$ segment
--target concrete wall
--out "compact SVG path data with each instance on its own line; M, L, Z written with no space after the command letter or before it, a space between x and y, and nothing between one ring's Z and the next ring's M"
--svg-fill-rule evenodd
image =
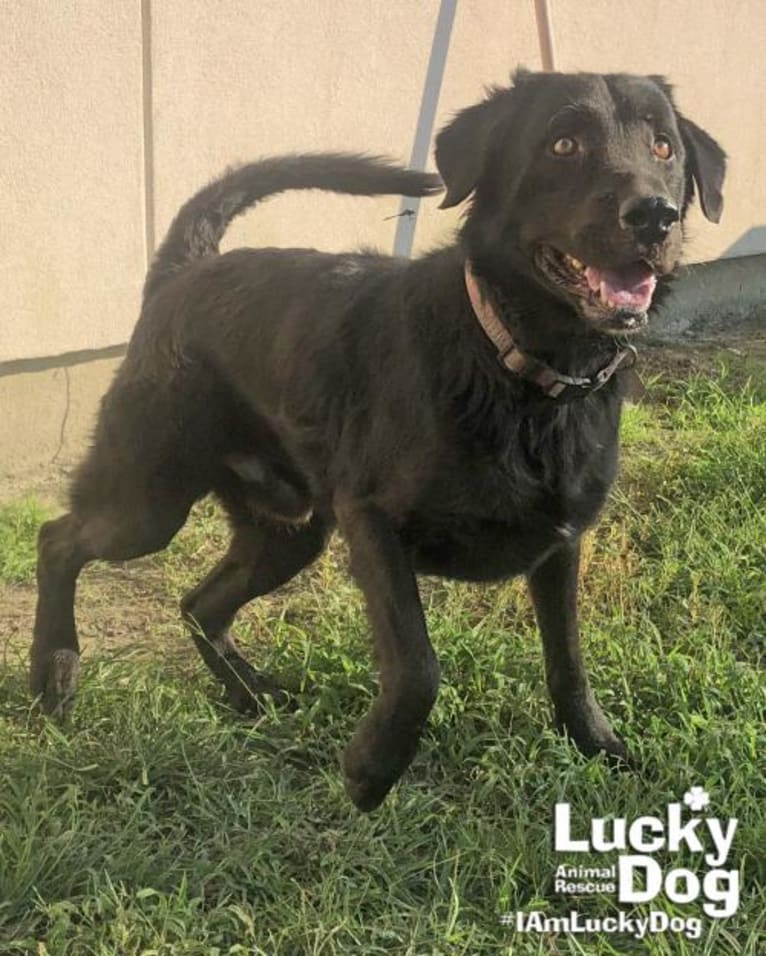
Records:
M693 264L681 269L669 296L659 307L654 317L648 337L651 344L680 344L692 340L714 343L720 341L746 349L749 342L758 341L761 355L766 344L766 255L760 254Z
M120 358L111 357L60 365L0 377L0 501L33 486L38 489L48 482L54 487L80 457L89 439L100 397L106 390L119 363Z
M179 204L202 183L233 162L279 152L324 149L362 149L408 159L440 0L216 0L0 0L0 222L0 275L0 475L42 462L77 456L115 359L84 369L54 357L83 350L101 350L127 341L137 316L140 289L148 259ZM716 0L549 0L556 68L666 73L676 83L681 107L722 141L732 157L725 216L720 227L692 220L692 260L766 251L766 128L755 111L766 99L766 66L760 50L764 0L741 0L734 9ZM437 128L457 109L478 99L487 83L505 83L513 66L542 67L535 0L459 0L437 115ZM391 250L400 201L293 194L265 204L232 228L225 247L243 244L313 245L332 250L370 244ZM416 234L416 251L448 238L460 212L440 212L436 202L423 202Z
M54 0L1 0L0 5L0 183L0 360L44 356L124 341L130 329L145 266L142 165L141 34L134 4L85 0L69 3Z

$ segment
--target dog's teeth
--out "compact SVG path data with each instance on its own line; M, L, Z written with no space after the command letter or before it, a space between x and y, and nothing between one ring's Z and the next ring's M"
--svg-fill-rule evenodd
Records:
M572 256L567 254L566 256L566 260L570 266L574 269L578 271L583 271L585 267L583 263L578 259Z

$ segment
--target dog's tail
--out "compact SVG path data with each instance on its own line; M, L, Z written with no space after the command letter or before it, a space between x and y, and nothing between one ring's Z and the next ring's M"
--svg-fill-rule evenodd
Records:
M260 200L286 190L317 189L355 195L377 195L388 194L414 196L434 195L442 191L443 184L437 175L408 169L384 158L355 154L325 153L269 158L234 168L204 187L181 208L156 254L147 276L144 288L144 299L148 298L170 277L195 260L218 253L219 243L231 221Z

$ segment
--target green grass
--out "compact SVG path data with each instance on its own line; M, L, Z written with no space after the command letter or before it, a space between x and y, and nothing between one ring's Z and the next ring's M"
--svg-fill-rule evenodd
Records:
M361 600L343 570L344 550L336 545L308 576L242 614L236 633L258 665L300 688L298 710L247 721L226 710L193 653L181 650L181 637L85 658L81 693L69 724L62 729L33 715L25 686L24 648L9 647L0 687L0 954L205 954L412 954L740 954L756 956L766 928L766 843L763 655L766 551L766 408L762 381L743 386L722 372L717 377L652 388L659 401L626 412L621 480L598 527L586 542L582 614L592 680L604 707L642 764L641 774L615 773L599 760L587 762L551 731L538 642L525 594L518 583L482 588L432 581L422 582L429 625L443 668L443 687L417 759L380 811L366 817L354 812L343 793L338 757L375 692ZM569 800L577 817L658 815L695 783L711 792L713 815L740 820L730 863L742 872L741 905L734 918L705 920L700 941L666 934L638 944L627 937L518 936L498 924L499 913L520 909L565 915L573 903L551 892L556 865L583 861L551 850L551 813L556 800ZM206 502L167 554L152 564L167 594L177 597L219 554L227 535L216 511ZM42 516L30 502L0 512L0 577L14 582L30 577L33 529ZM578 901L581 913L604 916L616 909L612 898ZM699 916L699 905L662 903L667 912Z
M26 498L9 504L0 504L0 581L11 583L22 582L33 578L36 556L36 539L39 526L49 515L48 509L33 498Z

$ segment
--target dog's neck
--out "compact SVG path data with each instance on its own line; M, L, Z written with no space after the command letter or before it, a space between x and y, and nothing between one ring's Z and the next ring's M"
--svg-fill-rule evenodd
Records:
M472 250L473 243L460 243L462 256L461 267L468 261L486 296L520 348L568 374L590 374L598 363L615 351L612 338L588 327L575 312L571 304L560 299L547 289L542 288L522 267L512 261L498 262L495 256L482 249Z
M499 363L512 374L532 384L549 398L564 401L580 398L603 387L620 368L632 367L636 357L635 349L629 346L619 346L613 340L608 341L609 357L604 361L602 343L591 344L583 357L567 355L568 364L572 362L592 364L599 362L597 369L586 374L574 375L551 366L540 357L524 350L516 340L508 323L501 315L486 284L476 276L470 260L466 260L464 266L465 287L475 316L483 331L496 350Z

